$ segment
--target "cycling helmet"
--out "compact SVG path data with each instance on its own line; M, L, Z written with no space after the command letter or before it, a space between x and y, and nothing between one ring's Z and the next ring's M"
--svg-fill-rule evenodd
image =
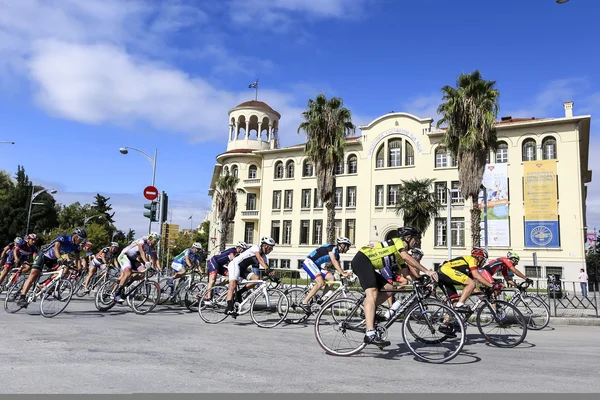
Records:
M17 237L14 239L14 243L18 243L22 241L24 239L21 237Z
M245 250L249 249L251 247L248 244L243 241L239 241L238 243L237 241L236 247L239 247Z
M78 236L82 239L87 239L87 233L84 228L79 228L79 227L74 229L73 235L77 235Z
M117 249L119 248L119 244L116 242L111 242L110 247L116 247Z
M488 253L485 249L481 248L474 248L471 252L471 256L476 257L480 257L486 259L488 258Z
M421 257L421 259L424 255L424 252L419 248L415 248L411 250L411 256L414 257Z
M159 234L156 232L151 232L148 236L148 240L153 239L157 241L160 241L160 234Z
M26 239L29 240L36 240L38 239L36 234L30 234L28 235L27 235Z
M193 242L192 248L196 248L200 250L202 250L202 246L201 243L197 242L195 242L194 244Z
M261 244L266 244L273 247L277 244L276 243L273 238L267 237L262 237L261 240Z
M347 246L351 246L352 244L352 243L348 238L341 236L337 238L337 244L346 244Z
M412 227L400 227L397 229L398 235L401 239L407 236L420 237L421 233L416 229Z
M517 253L512 251L508 251L507 254L507 258L512 259L517 259L515 260L520 261L520 257Z

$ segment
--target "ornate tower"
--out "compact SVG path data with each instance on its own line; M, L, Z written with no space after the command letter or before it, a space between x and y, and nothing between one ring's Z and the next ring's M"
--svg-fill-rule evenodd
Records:
M261 101L251 100L240 104L229 111L229 135L227 151L238 149L246 149L261 150L278 148L279 146L277 135L281 115L267 104Z

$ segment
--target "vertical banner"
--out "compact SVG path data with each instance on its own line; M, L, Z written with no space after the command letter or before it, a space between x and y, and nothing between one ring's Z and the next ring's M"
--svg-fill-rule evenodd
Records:
M531 161L523 162L524 168L524 205L525 227L525 247L556 248L560 247L560 237L558 215L558 198L556 176L556 160L542 160L540 161Z
M485 170L482 183L486 188L487 200L488 238L488 247L510 247L509 220L509 209L508 200L509 196L508 185L508 171L506 162L496 164L486 164ZM480 246L485 246L484 215L484 204L483 191L481 191L479 198L479 206L482 211L481 222L482 220Z

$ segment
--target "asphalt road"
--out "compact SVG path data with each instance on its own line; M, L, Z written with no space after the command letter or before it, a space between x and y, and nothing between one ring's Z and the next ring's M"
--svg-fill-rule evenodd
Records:
M73 393L208 392L497 392L599 392L600 388L597 371L600 363L600 327L556 325L540 332L530 331L524 344L515 349L501 349L486 345L473 330L464 352L447 365L432 365L416 361L403 345L399 328L392 328L390 334L391 346L383 351L373 347L354 357L342 358L326 355L316 343L312 326L284 326L265 330L255 326L248 315L216 325L205 324L198 315L178 308L161 306L146 316L135 315L125 305L102 314L96 310L91 299L74 299L64 313L52 319L43 318L39 313L38 303L31 304L28 309L12 315L0 308L0 393Z

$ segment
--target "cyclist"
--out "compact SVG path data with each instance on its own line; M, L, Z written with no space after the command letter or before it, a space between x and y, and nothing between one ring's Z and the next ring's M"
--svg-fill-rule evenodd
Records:
M119 303L125 302L120 296L124 286L132 274L132 269L138 272L144 272L146 269L151 268L162 270L159 264L155 248L160 240L160 235L155 232L151 232L150 234L134 241L128 246L123 249L118 258L118 263L120 264L121 274L119 280L119 286L114 294L114 300Z
M4 247L2 252L0 256L0 264L3 265L6 261L6 257L8 256L9 252L13 250L16 244L20 243L23 239L23 238L19 236L15 238L15 240Z
M207 301L210 303L212 296L212 292L209 291L214 287L217 275L228 276L228 272L227 265L238 255L251 247L243 241L239 241L236 246L226 250L217 255L213 256L207 263L207 268L209 276L209 281L206 289L207 297Z
M498 258L489 262L478 271L489 283L494 283L493 275L500 271L504 277L508 285L516 286L516 285L509 273L512 272L512 273L529 282L533 282L517 269L516 268L520 260L519 256L516 252L508 251L507 256Z
M259 278L255 273L247 271L249 267L263 267L269 276L274 272L269 268L267 255L271 252L276 244L273 238L267 237L262 237L259 245L254 245L237 256L228 264L229 290L227 296L227 307L225 313L234 317L236 316L234 309L234 294L236 294L236 302L240 303L243 301L242 294L256 284L253 283L247 284L236 293L237 284L239 279L255 280Z
M174 280L184 276L186 272L188 267L193 269L193 264L196 264L198 269L202 272L201 263L201 255L202 247L201 243L197 242L192 244L191 248L186 249L174 258L172 263L171 268L176 271L175 275L167 280L167 284L170 286L174 286Z
M83 249L82 249L85 253L84 257L82 257L82 264L83 270L87 269L91 264L91 263L94 258L94 254L92 250L93 246L94 245L90 242L86 242L83 247Z
M469 306L464 304L469 295L473 292L477 281L486 286L496 291L501 290L502 285L489 282L477 270L483 266L488 257L487 251L482 248L474 248L471 252L471 256L458 257L445 262L439 268L440 284L444 286L448 292L449 298L452 301L459 297L454 285L462 285L463 289L459 299L455 306L457 311L470 312Z
M119 266L116 259L115 255L119 248L119 244L116 242L111 242L110 246L104 248L94 255L89 265L89 272L84 283L84 293L86 294L90 292L89 283L98 268L102 269L106 268L111 261L116 269L119 270Z
M37 235L33 234L28 234L25 239L18 242L14 245L12 251L8 252L2 271L0 274L0 286L13 266L20 267L23 272L26 268L28 269L30 256L33 260L37 255L38 250L36 246L37 239Z
M352 276L352 272L345 272L341 267L339 262L341 253L343 254L347 252L352 244L348 238L341 236L337 238L337 244L325 244L312 251L302 263L302 267L307 273L311 279L315 281L315 285L302 301L299 305L308 315L311 312L309 304L310 299L325 285L325 280L330 282L334 281L334 276L330 272L323 268L323 264L327 263L331 263L338 272L343 276ZM328 284L323 291L324 296L331 288Z
M381 275L392 285L398 284L397 288L400 289L404 288L409 281L412 281L412 277L408 268L399 269L397 264L390 266L392 267L387 266L380 270ZM422 250L418 248L416 248L409 251L409 253L414 259L420 263L424 254ZM388 319L392 315L392 311L394 300L394 296L390 296L387 300L389 309L386 311L385 318Z
M393 288L377 271L396 262L400 268L407 264L412 275L418 277L417 269L437 280L437 273L426 268L409 255L408 250L420 247L421 234L417 229L410 227L399 227L398 232L398 237L388 240L371 244L360 249L352 260L352 269L359 279L361 286L365 291L366 297L364 303L364 308L366 328L366 334L363 340L368 344L372 344L382 347L389 346L390 342L379 337L375 330L375 312L376 306L383 303L392 294L388 293L378 293L382 288L391 289Z
M61 252L66 254L73 253L75 263L78 268L80 264L79 255L80 246L85 243L87 237L87 233L84 228L75 228L72 235L63 234L54 239L47 245L41 248L39 256L34 263L30 274L22 289L20 297L16 304L20 306L26 308L28 304L26 299L26 295L31 287L38 279L44 266L51 267L55 266L61 257Z

